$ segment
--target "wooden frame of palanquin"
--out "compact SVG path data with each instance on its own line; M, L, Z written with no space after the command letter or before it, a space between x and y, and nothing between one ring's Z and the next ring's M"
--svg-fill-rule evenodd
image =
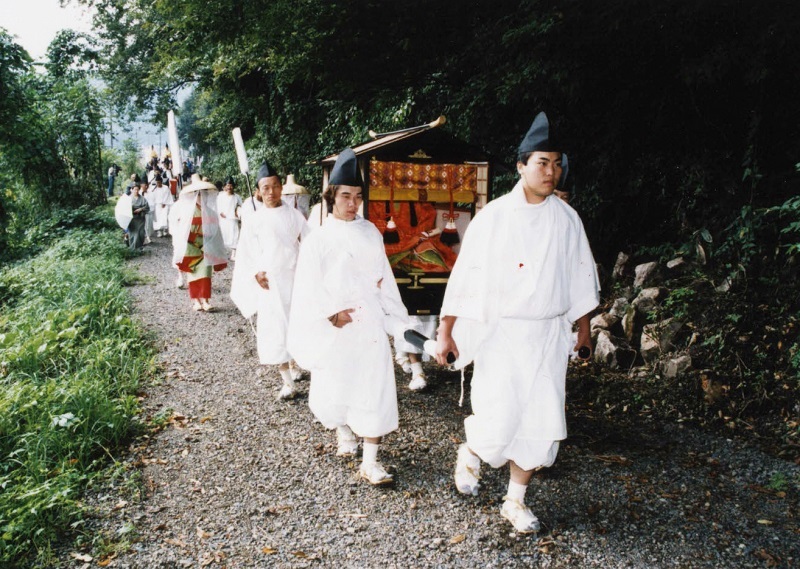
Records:
M369 202L376 201L387 203L390 198L388 190L370 187L370 166L374 161L400 163L405 166L422 165L467 165L476 170L474 185L474 191L454 191L453 200L460 218L457 222L460 239L470 219L490 200L492 165L489 155L481 150L454 137L438 126L423 125L398 132L375 136L373 140L353 147L362 177L365 182L363 213L369 219ZM450 273L415 270L408 272L394 268L394 274L403 300L411 315L438 315ZM409 190L394 190L394 202L411 202L426 201L434 204L437 211L436 227L444 230L450 207L450 193L439 189L420 188L418 183L416 188ZM315 163L323 167L323 190L327 185L330 172L339 154L333 154ZM453 249L458 250L457 244Z

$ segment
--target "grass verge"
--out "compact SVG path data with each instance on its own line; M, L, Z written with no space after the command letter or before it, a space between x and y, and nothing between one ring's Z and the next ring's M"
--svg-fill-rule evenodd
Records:
M131 299L124 286L132 277L123 265L128 251L120 245L118 231L72 227L35 257L3 268L0 274L0 566L25 566L46 564L58 539L81 524L84 513L79 499L87 486L107 468L116 449L130 441L141 430L137 393L140 383L154 373L153 349L145 342L143 332L130 317Z

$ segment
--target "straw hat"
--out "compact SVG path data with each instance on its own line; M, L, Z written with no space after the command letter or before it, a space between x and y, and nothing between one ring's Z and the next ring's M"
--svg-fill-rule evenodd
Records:
M179 194L182 195L203 190L217 190L216 186L212 183L207 181L203 181L199 175L200 174L192 174L191 179L191 183L183 188Z
M282 193L285 195L298 195L309 194L306 188L296 183L295 179L293 174L288 174L286 182L283 186L283 189Z

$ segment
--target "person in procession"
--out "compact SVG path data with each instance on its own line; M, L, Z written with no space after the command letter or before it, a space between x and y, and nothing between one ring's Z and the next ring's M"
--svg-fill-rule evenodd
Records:
M331 215L321 227L311 232L303 241L297 265L289 326L288 349L302 367L311 371L309 406L316 418L328 429L336 429L339 456L354 456L358 449L357 435L364 439L359 476L374 485L392 484L393 478L378 461L378 452L382 437L398 428L398 411L394 367L387 333L401 334L408 324L408 316L386 256L381 235L374 225L356 214L363 200L363 185L355 153L349 148L341 152L332 169L323 197Z
M286 341L295 270L300 247L300 241L308 232L305 217L297 210L283 204L281 197L282 184L277 172L264 161L257 173L256 184L264 206L250 217L242 232L238 257L232 279L231 298L246 319L257 313L257 345L259 360L262 365L278 365L283 384L278 396L282 400L293 397L296 393L294 381L299 376L299 369L293 367L290 354L287 350Z
M430 357L418 347L406 341L403 336L394 336L395 360L405 373L411 374L411 379L407 388L412 391L420 391L426 388L428 379L422 367L423 360L427 361ZM413 329L430 339L435 340L438 320L436 315L409 315L409 329Z
M140 184L140 194L147 200L149 209L145 217L145 239L144 244L146 245L151 243L151 239L154 233L155 201L153 189L145 181Z
M164 185L161 177L155 177L155 186L152 191L155 208L154 229L157 236L162 237L167 237L169 229L169 219L170 209L175 202L168 187Z
M130 249L141 253L145 240L145 233L146 215L150 209L147 200L140 193L140 188L137 184L131 187L131 206L133 216L128 226L129 244Z
M521 534L539 531L539 520L525 504L525 493L533 472L554 464L561 440L566 439L565 400L565 378L570 352L577 352L587 359L592 352L588 314L599 304L599 285L593 256L580 218L571 207L553 195L561 174L562 147L553 139L545 113L538 114L520 146L517 167L520 179L510 193L488 203L469 225L446 290L441 311L436 360L443 365L449 352L458 357L454 365L459 369L474 359L474 370L471 385L472 415L464 420L466 442L458 448L454 482L461 493L476 495L479 487L481 460L497 469L509 462L511 476L500 514ZM571 340L574 321L578 329L576 345Z
M225 269L227 265L227 256L220 232L216 207L217 189L211 182L203 182L198 175L194 174L191 179L191 183L182 189L170 215L170 224L173 229L173 262L180 271L187 274L189 295L192 300L194 310L211 311L211 279L213 272Z
M217 208L220 219L220 228L226 248L230 251L229 260L235 260L236 250L240 235L240 222L238 213L242 202L241 197L235 193L235 183L232 177L228 176L217 199Z

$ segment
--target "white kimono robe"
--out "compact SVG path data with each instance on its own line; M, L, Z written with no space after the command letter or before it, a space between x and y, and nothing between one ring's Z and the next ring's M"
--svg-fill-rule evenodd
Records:
M330 216L321 227L311 232L302 244L296 273L289 328L288 349L300 366L311 371L309 406L316 417L327 429L347 424L358 435L364 437L380 437L396 429L399 423L394 368L387 333L399 333L408 326L408 317L386 256L382 237L374 225L360 217L347 223ZM338 329L328 321L329 317L345 309L356 309L351 315L353 321Z
M452 334L460 353L456 368L475 360L471 391L472 415L464 421L469 448L494 468L512 460L524 470L553 465L559 441L566 438L565 401L565 379L569 353L573 348L571 328L573 322L596 307L599 302L599 284L594 261L581 220L573 208L552 195L539 204L527 204L522 186L518 181L512 192L489 203L469 225L445 293L441 314L458 317Z
M265 207L262 202L257 200L253 197L249 197L243 201L239 211L239 216L241 221L242 231L247 220L251 215Z
M152 188L148 187L147 191L143 195L148 202L149 210L146 216L145 227L146 237L149 239L154 231L155 207L156 207L154 194Z
M276 208L263 207L250 217L242 232L232 279L231 297L246 319L257 312L257 346L260 363L274 365L288 362L291 358L286 346L289 315L295 271L300 247L300 239L308 233L306 220L299 211L284 205ZM256 282L255 275L261 271L265 272L269 282L269 289L264 289Z
M236 249L240 234L239 219L237 216L237 207L242 205L241 197L236 194L231 194L224 191L218 193L217 202L217 210L219 215L220 229L225 246L229 249Z
M156 187L150 190L153 194L153 198L155 205L155 215L153 227L156 231L168 229L168 221L170 209L175 200L167 186L162 185L160 188Z

